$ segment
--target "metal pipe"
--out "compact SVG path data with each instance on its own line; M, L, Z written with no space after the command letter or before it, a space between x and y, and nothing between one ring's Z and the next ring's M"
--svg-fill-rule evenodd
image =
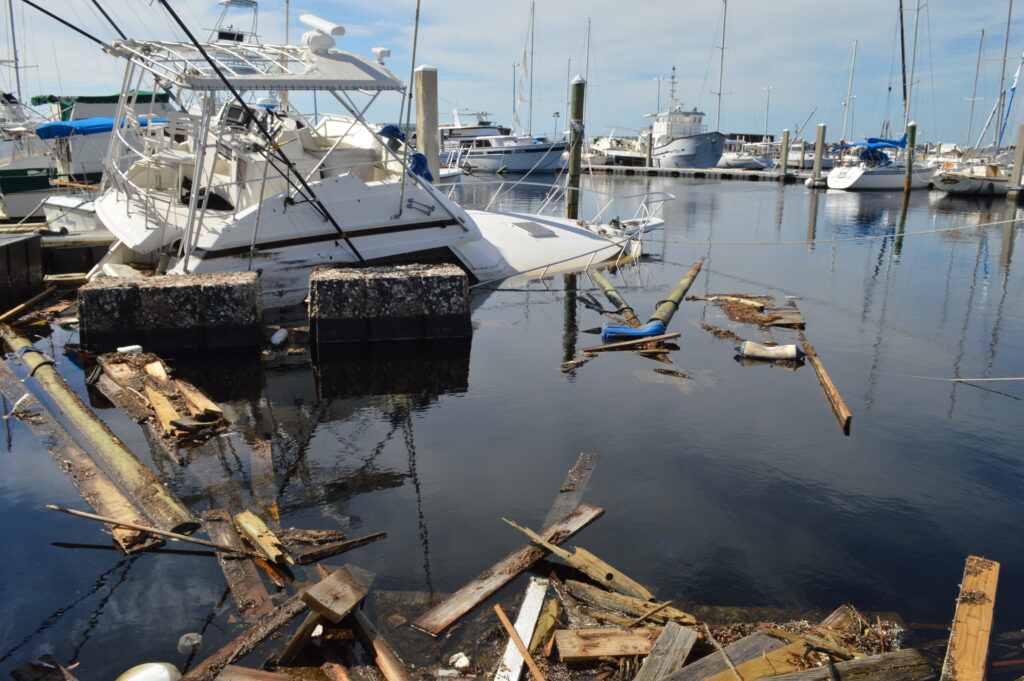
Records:
M679 305L680 302L687 292L701 268L704 261L704 257L700 257L691 267L687 273L679 282L676 287L667 298L659 303L654 314L649 318L648 323L659 321L667 327Z
M634 311L628 303L618 292L607 278L599 271L596 270L590 273L591 278L595 281L602 290L607 299L615 306L616 312L622 316L630 327L635 328L640 327L640 322Z

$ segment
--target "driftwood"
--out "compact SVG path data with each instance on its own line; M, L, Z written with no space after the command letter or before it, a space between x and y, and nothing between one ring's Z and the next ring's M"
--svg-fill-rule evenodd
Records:
M934 676L935 670L919 650L913 649L905 649L894 652L837 663L834 667L839 678L843 681L923 681ZM829 671L827 667L817 667L812 669L766 678L761 681L829 681Z
M651 652L655 641L663 631L662 627L649 626L629 629L621 628L611 628L560 630L555 632L555 645L563 662L580 662L593 660L604 657L647 655Z
M232 558L229 553L217 552L217 559L226 579L241 616L247 620L265 615L273 609L273 604L268 593L261 580L257 568L251 561ZM207 511L200 516L207 533L214 541L239 551L245 548L233 524L230 513L224 508Z
M291 564L295 562L287 553L279 540L263 521L250 511L244 511L235 515L234 520L236 526L243 537L261 553L263 557L273 563L286 564Z
M648 619L654 622L663 622L671 620L684 624L692 624L697 621L694 616L670 606L665 607L656 612L650 613L658 604L621 594L612 593L591 585L572 580L566 580L566 586L571 595L579 599L607 609L614 610L636 618L648 613Z
M301 565L309 564L362 546L384 538L388 535L384 531L369 535L344 541L322 544L295 553L295 562Z
M764 633L755 633L725 647L724 651L733 665L738 665L780 648L786 644ZM724 658L723 654L716 652L685 666L680 670L666 677L663 681L703 681L711 676L725 671L729 671L730 667Z
M581 352L598 352L622 349L650 343L661 342L677 338L682 335L678 333L669 333L660 335L643 337L610 343L597 346L593 346L581 349Z
M659 681L682 668L697 639L697 633L692 629L685 628L674 622L668 622L653 647L650 654L645 658L639 671L633 681Z
M806 357L812 366L833 412L840 428L845 435L849 435L852 414L828 374L814 348L809 341L803 340L803 349Z

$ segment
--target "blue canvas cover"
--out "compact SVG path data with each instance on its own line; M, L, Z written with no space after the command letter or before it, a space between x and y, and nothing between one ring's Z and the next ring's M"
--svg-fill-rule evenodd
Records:
M55 121L42 124L36 128L36 134L42 140L104 133L111 132L114 126L114 119L110 117L94 117L90 118L68 121ZM139 122L141 126L145 127L150 119L141 119ZM151 119L156 123L168 123L167 119L158 119Z

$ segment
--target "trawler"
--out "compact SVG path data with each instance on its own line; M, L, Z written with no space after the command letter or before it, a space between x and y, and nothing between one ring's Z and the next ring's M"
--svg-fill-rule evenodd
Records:
M662 224L644 200L631 219L600 224L542 215L463 209L432 184L425 157L408 147L398 126L372 127L364 116L372 103L388 92L405 96L406 86L383 62L389 50L374 48L375 60L336 49L334 37L344 35L344 28L309 14L300 19L313 29L303 36L303 45L278 45L121 40L110 48L126 60L125 85L115 118L126 123L114 129L104 165L109 188L95 201L96 216L117 240L89 276L137 276L141 265L159 273L180 274L258 270L266 307L290 307L306 297L308 270L317 265L373 265L397 262L455 262L478 281L579 270L639 252L638 234ZM146 82L173 90L183 110L162 114L162 122L139 106L134 93ZM312 102L311 92L319 95L319 114L301 114L300 105ZM337 103L345 114L323 113L325 100Z

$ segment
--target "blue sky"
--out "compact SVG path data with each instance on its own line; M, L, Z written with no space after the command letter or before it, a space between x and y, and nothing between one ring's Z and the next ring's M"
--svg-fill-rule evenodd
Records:
M859 41L848 138L877 135L888 115L896 129L902 125L897 34L897 0L729 0L720 127L732 132L764 132L767 109L769 132L796 127L809 117L808 136L816 123L826 123L832 141L840 136L853 40ZM559 110L558 128L563 127L567 76L585 72L587 19L591 28L587 129L591 135L643 127L656 106L661 75L661 103L668 102L668 76L674 64L679 72L678 98L688 107L700 106L713 128L717 116L718 64L723 1L709 0L537 0L533 120L534 134L550 133L556 126L552 113ZM956 0L932 0L923 4L917 24L917 55L912 113L924 140L963 141L966 137L980 31L987 33L971 134L976 139L998 96L998 81L1009 0L967 3ZM526 41L530 1L423 0L417 62L439 68L442 122L454 107L487 110L501 123L512 123L513 63L521 61ZM31 67L22 73L26 94L41 92L89 93L112 92L119 89L121 66L90 43L15 0L15 19L22 62ZM369 57L372 46L387 46L393 53L387 64L405 80L409 77L415 0L292 0L290 37L295 41L304 29L296 17L308 11L345 26L348 33L338 41L338 47ZM131 37L181 39L162 8L145 0L100 0ZM87 0L35 0L107 41L116 37ZM196 29L209 29L220 12L220 6L210 0L171 0L186 21ZM284 0L262 0L259 27L264 42L279 42L284 36ZM1024 16L1014 11L1005 78L1011 79L1024 49ZM397 118L397 97L373 107L368 117L379 122ZM905 0L908 56L913 46L916 0ZM1015 104L1007 134L1013 138L1022 108ZM3 69L3 85L11 87L11 69Z

